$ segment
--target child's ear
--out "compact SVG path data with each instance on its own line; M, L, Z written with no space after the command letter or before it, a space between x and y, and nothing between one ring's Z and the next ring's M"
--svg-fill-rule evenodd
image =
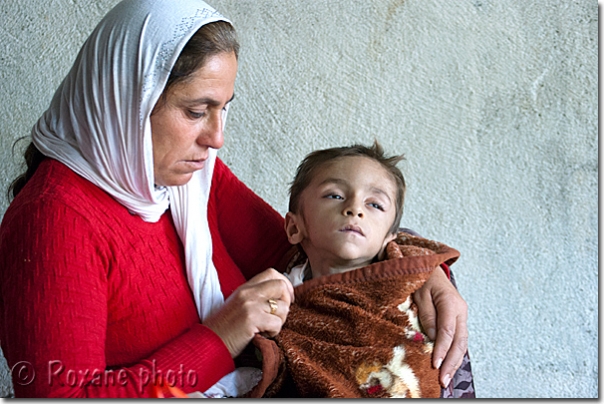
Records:
M386 247L389 242L393 240L397 237L397 233L389 233L385 238L381 249L379 254L378 255L378 260L384 260L386 257Z
M298 222L302 220L298 215L288 212L285 216L285 229L288 239L291 244L298 244L302 242L304 238L302 225Z
M393 232L395 233L389 233L386 237L384 241L383 245L384 249L386 245L391 241L397 238L397 232Z

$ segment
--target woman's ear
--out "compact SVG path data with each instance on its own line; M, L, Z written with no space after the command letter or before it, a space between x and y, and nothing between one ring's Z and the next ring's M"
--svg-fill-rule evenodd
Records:
M299 215L289 212L285 216L285 229L288 239L291 244L298 244L302 242L304 238L303 231L303 227L301 218Z

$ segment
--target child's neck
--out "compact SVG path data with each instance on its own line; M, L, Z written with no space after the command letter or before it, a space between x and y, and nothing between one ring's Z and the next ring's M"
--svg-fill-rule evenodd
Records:
M366 266L374 262L374 259L366 261L359 262L353 261L343 261L340 263L332 263L319 260L314 260L309 257L309 261L308 264L312 272L312 279L317 278L334 274L346 272Z

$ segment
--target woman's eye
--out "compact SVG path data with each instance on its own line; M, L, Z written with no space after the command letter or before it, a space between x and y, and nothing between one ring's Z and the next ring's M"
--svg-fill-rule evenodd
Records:
M190 110L189 109L188 113L190 117L194 119L198 119L202 118L205 114L204 112L198 112Z

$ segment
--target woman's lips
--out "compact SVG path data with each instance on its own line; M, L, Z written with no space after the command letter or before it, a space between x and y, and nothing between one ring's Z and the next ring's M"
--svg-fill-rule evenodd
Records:
M184 163L189 167L194 170L199 170L203 168L205 164L206 159L204 158L205 159L189 160L184 160Z

